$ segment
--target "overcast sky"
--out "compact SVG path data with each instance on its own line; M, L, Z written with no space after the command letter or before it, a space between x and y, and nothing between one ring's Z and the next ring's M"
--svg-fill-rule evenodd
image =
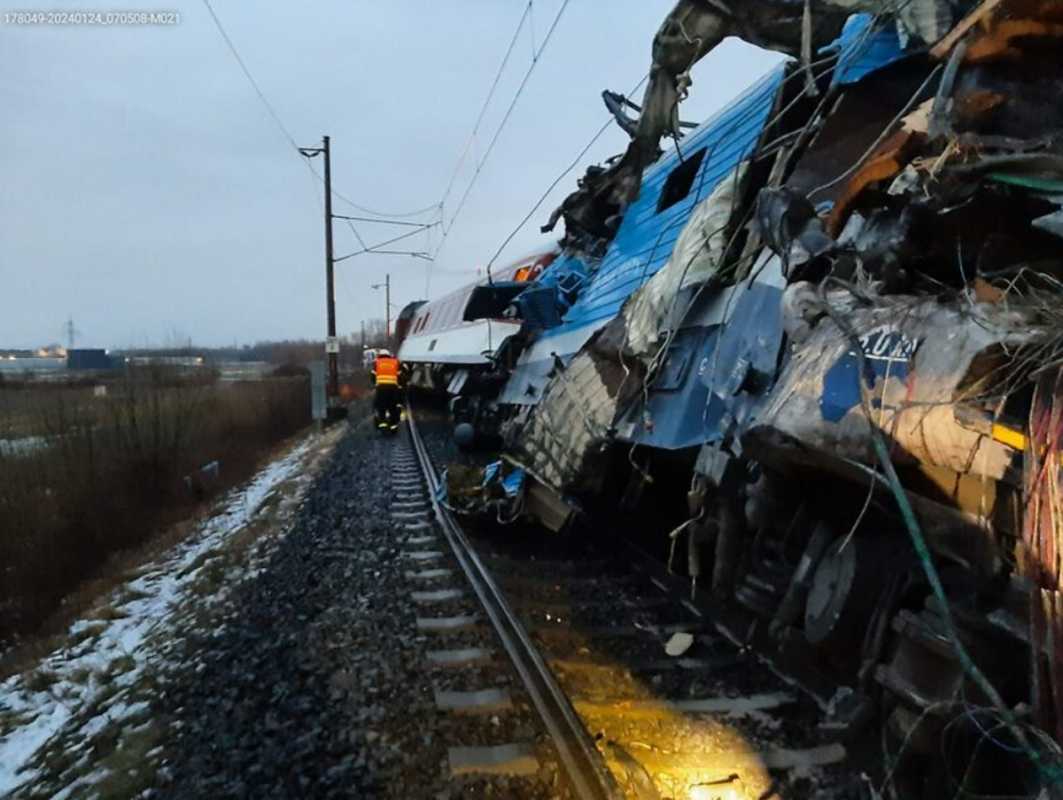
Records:
M179 24L158 27L20 26L0 15L0 347L36 346L59 341L67 317L72 315L83 346L165 345L187 337L204 346L323 335L325 324L322 189L253 91L200 0L22 1L18 9L162 10L179 12ZM323 133L332 136L334 187L356 203L386 212L405 212L439 203L528 0L211 0L217 15L279 118L300 145L317 146ZM393 304L437 296L468 282L607 118L599 93L606 88L627 93L648 70L652 37L674 0L571 0L429 274L425 260L364 254L337 265L337 319L341 335L357 331L361 320L383 317L384 296L370 287L391 273ZM729 41L697 67L683 119L701 121L770 68L778 56ZM443 211L448 224L531 59L563 0L534 0L531 25L526 25L473 148ZM587 165L622 150L627 139L614 125L562 183L505 252L514 257L545 240L537 229ZM371 245L406 229L359 222L358 231ZM345 222L335 222L336 256L361 249ZM441 238L437 229L395 246L434 252ZM362 213L336 200L334 213Z

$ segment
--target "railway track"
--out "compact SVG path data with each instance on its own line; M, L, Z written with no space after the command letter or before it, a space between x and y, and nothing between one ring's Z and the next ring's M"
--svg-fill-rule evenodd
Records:
M658 566L631 553L507 528L507 535L467 531L438 499L440 477L411 412L404 440L397 442L392 469L394 518L409 530L407 558L423 567L410 572L411 599L445 610L446 614L418 618L421 631L444 638L451 648L429 652L429 660L466 672L465 685L477 683L477 672L499 647L512 665L522 691L538 717L539 742L503 742L479 748L451 747L449 761L453 775L510 772L522 754L539 765L554 759L563 779L553 796L691 800L770 797L866 797L869 779L863 778L847 746L824 732L825 703L769 667L714 621ZM513 711L504 691L487 687L459 694L436 693L440 707Z

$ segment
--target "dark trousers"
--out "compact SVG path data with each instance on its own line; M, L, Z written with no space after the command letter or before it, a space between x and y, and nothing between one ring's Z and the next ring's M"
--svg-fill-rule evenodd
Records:
M377 423L386 425L397 426L400 420L402 393L398 386L384 385L376 387L374 405Z

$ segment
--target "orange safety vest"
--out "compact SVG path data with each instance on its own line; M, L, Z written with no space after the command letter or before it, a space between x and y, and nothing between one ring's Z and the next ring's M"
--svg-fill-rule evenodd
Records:
M374 381L376 386L398 386L399 382L399 363L397 359L392 357L382 357L376 359L373 370Z

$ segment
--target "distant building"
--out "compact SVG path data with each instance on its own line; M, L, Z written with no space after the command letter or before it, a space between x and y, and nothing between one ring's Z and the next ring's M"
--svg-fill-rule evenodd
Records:
M67 354L66 365L68 370L104 370L115 369L120 365L118 360L109 356L105 349L68 349Z
M159 365L172 367L193 368L203 367L205 363L204 358L200 356L148 355L134 355L125 357L124 362L134 366L144 366Z

